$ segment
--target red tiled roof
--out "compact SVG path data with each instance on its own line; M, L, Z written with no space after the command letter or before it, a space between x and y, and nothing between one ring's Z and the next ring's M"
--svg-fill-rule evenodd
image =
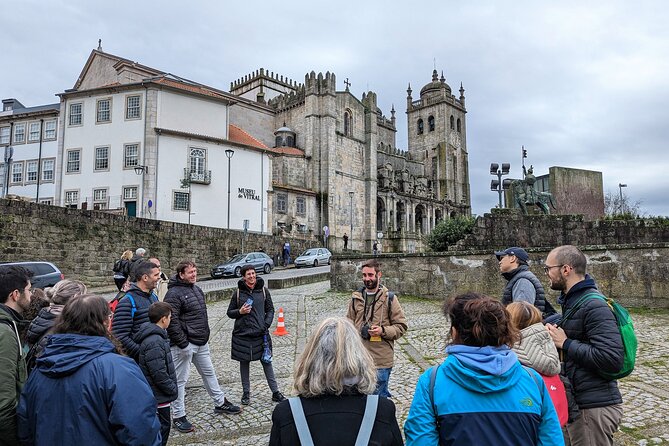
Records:
M257 139L252 136L241 128L234 125L230 124L229 129L228 139L234 142L250 146L263 149L269 149L267 146Z

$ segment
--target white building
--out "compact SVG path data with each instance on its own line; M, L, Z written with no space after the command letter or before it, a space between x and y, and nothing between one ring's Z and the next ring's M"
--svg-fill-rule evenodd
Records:
M15 99L5 99L0 114L0 160L0 196L15 195L45 204L54 204L55 190L55 170L57 151L59 104L54 104L31 107L26 107ZM10 152L12 153L10 163L6 162Z
M250 231L269 232L268 191L271 187L271 149L229 122L229 108L234 103L248 101L224 92L105 53L99 49L92 52L73 89L61 93L60 122L62 137L59 141L56 171L58 199L66 206L91 209L116 209L128 215L209 226L242 229L246 219Z

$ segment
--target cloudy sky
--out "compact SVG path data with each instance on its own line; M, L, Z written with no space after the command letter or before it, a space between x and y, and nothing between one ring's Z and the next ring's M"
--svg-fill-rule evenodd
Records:
M497 194L490 191L490 162L510 162L512 176L521 177L521 145L525 145L537 175L546 173L551 165L603 171L604 191L617 194L619 182L629 185L622 191L648 215L669 215L669 164L666 159L669 140L669 6L665 1L584 1L501 0L422 2L340 0L335 2L297 1L136 1L92 2L88 0L0 1L3 24L2 51L4 64L0 74L0 98L15 97L27 106L58 102L54 94L72 87L89 54L101 37L104 51L228 91L230 82L262 66L301 82L310 70L336 72L339 90L348 76L356 97L369 90L377 92L380 109L388 116L394 103L399 123L397 146L406 149L406 88L410 82L415 94L429 80L435 63L455 92L462 81L466 91L468 144L473 213L482 214L497 204Z

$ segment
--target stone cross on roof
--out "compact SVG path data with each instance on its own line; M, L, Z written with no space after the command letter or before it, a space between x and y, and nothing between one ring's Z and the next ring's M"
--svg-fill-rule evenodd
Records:
M346 78L346 81L345 79L344 83L346 86L346 91L349 91L349 86L350 88L351 83L350 83L348 78Z

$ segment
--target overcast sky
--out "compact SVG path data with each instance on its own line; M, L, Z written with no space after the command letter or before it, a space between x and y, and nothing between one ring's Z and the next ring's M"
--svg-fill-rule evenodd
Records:
M669 215L667 150L669 135L669 5L664 1L468 1L416 2L384 1L190 1L134 1L92 2L88 0L1 1L3 67L0 71L0 98L15 97L27 106L58 102L55 94L73 86L91 50L101 37L103 50L189 79L229 91L230 82L263 66L302 83L310 70L336 73L339 91L348 76L352 93L359 97L367 90L376 91L381 111L388 116L393 103L397 111L398 129L397 147L406 149L406 88L410 81L416 100L421 87L430 81L435 61L456 95L461 81L466 91L467 131L473 212L480 215L497 205L497 194L490 191L489 163L511 162L511 176L521 177L521 144L528 150L527 164L533 164L535 175L547 174L550 165L603 171L604 191L617 194L619 182L629 185L622 191L648 215Z

